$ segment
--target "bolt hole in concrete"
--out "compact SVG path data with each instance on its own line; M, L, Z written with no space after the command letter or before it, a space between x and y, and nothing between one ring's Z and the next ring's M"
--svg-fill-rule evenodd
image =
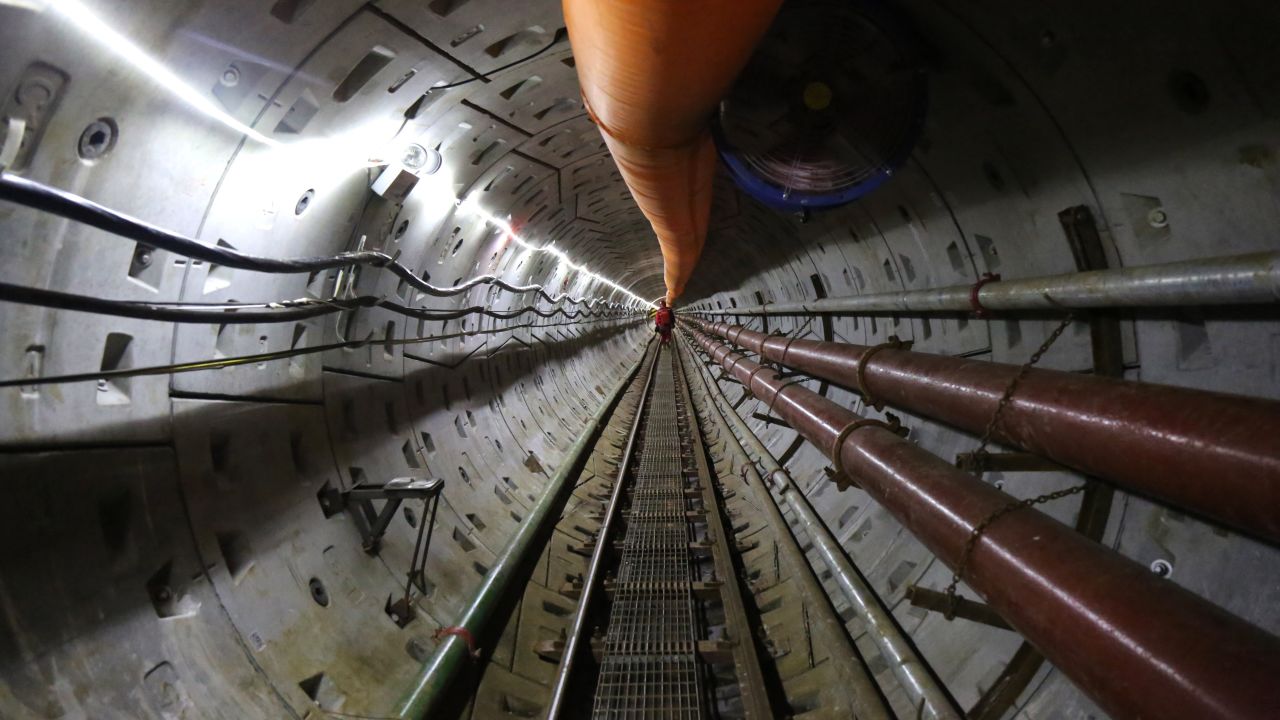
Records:
M1161 577L1166 578L1171 575L1173 568L1172 564L1168 561L1164 559L1157 559L1151 563L1150 568L1152 572Z
M103 117L92 122L83 131L78 142L78 154L81 159L87 161L94 161L104 156L113 149L118 137L118 127L114 119Z
M330 601L328 593L322 581L318 578L312 577L309 582L309 587L312 598L317 604L323 607L327 607Z
M315 189L307 189L302 195L297 202L295 208L295 215L300 215L307 210L315 195Z

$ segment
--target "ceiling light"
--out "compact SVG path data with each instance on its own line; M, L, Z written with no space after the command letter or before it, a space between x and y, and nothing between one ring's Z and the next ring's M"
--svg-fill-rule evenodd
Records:
M421 175L429 175L438 171L443 163L442 155L437 151L428 149L416 143L410 143L403 149L401 157L401 164Z

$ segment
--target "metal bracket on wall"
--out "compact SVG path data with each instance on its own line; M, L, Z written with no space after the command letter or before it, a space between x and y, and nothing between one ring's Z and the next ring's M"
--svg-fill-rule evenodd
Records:
M415 587L424 595L428 592L425 570L432 532L444 483L443 479L404 477L394 479L382 484L361 483L346 491L336 490L326 483L317 495L326 519L349 509L361 537L364 550L371 555L378 554L382 539L391 520L404 501L422 499L425 518L410 519L410 524L417 527L418 531L402 597L388 596L383 610L397 626L403 628L415 618L412 593ZM382 509L376 509L373 503L378 500L384 501Z
M317 496L326 519L349 509L360 535L365 552L372 555L378 554L382 539L391 520L404 500L421 499L425 501L435 499L438 505L438 497L443 487L443 480L438 478L428 479L424 478L405 477L393 479L383 484L361 483L346 491L339 490L326 483ZM376 510L373 503L378 500L386 501L380 510ZM435 503L430 514L434 517Z
M790 429L792 426L786 421L773 415L769 415L762 413L756 412L752 414L753 418L760 420L770 425L776 425Z

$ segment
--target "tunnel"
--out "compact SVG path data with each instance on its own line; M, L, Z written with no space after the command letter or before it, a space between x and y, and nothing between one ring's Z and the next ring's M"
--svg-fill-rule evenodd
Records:
M1280 6L1261 1L1020 3L1009 0L372 0L0 0L0 394L0 719L636 718L984 720L1280 718ZM674 308L674 327L656 332L659 300Z

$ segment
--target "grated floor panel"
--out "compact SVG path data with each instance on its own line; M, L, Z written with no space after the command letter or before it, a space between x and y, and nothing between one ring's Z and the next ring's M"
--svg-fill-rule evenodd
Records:
M643 442L635 479L608 630L593 711L593 718L636 720L655 718L686 720L704 717L702 677L696 645L700 634L692 587L694 569L689 547L694 538L687 515L680 426L676 405L675 369L669 349L663 349L650 397Z

